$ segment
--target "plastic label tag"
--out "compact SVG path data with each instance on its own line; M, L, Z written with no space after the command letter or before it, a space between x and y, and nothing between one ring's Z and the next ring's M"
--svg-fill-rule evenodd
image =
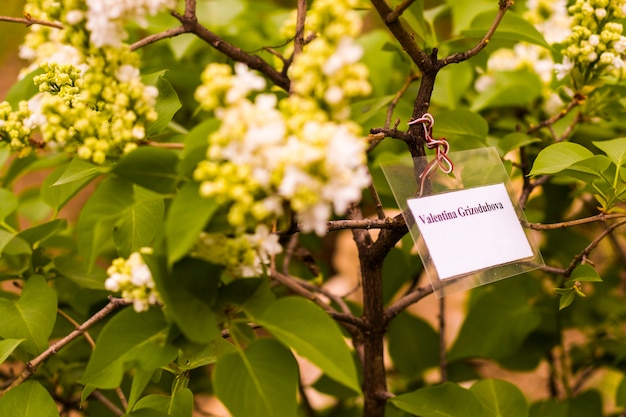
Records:
M496 149L490 147L449 153L449 157L454 163L453 171L444 173L440 170L432 170L432 156L391 161L381 163L381 167L393 194L404 217L436 296L441 297L450 293L482 285L539 268L545 264L529 228L522 227L527 222L523 212L519 207L506 170ZM424 181L424 173L429 175Z

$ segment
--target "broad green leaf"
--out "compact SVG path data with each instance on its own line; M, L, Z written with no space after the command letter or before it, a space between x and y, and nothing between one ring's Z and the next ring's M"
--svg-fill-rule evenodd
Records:
M25 339L21 346L30 354L39 354L48 348L48 338L52 331L56 319L57 299L56 292L49 287L44 277L40 275L34 275L25 282L22 292L17 300L5 298L0 298L0 337L7 339Z
M398 408L407 412L424 417L472 417L483 416L483 408L481 404L474 394L468 390L463 388L456 384L450 382L446 382L440 385L428 387L419 389L411 393L403 394L390 399L390 402Z
M175 114L182 106L176 92L168 80L163 77L166 71L165 70L144 76L142 80L146 85L155 86L158 90L158 94L155 106L158 116L157 120L152 122L148 123L146 131L146 137L152 137L162 132L167 126Z
M0 364L2 364L13 352L25 339L8 339L4 340L0 340Z
M187 387L175 393L172 397L154 394L143 397L134 407L134 411L138 411L142 409L149 409L160 410L167 413L166 415L173 417L192 417L194 406L194 402L193 393Z
M101 183L84 206L79 218L77 226L79 249L89 272L93 266L96 257L110 240L115 225L125 212L133 207L134 201L132 184L118 177L110 177Z
M304 298L292 296L280 299L263 311L260 316L255 316L254 320L281 342L312 362L331 378L360 393L360 386L355 365L350 351L337 324L319 307Z
M23 383L9 391L4 396L0 398L0 416L13 417L59 417L59 413L55 402L46 389L37 381L31 380Z
M529 416L532 417L569 417L569 402L564 401L550 400L544 400L536 403L532 405Z
M364 124L368 122L373 118L380 114L381 110L388 106L395 96L389 95L378 98L367 99L354 103L352 107L351 114L355 117L355 121L360 124Z
M38 159L35 152L31 152L28 156L21 158L14 158L11 162L8 168L5 173L1 178L2 179L1 183L2 187L9 188L10 183L11 184L22 174L29 168L36 163Z
M67 219L56 219L21 231L17 236L23 239L32 246L35 246L60 232L64 231L67 227Z
M505 381L493 379L487 379L476 382L469 390L478 398L482 405L484 412L483 417L528 417L529 411L528 405L522 392L514 385Z
M111 389L119 386L125 371L131 368L137 368L147 371L153 371L171 362L177 356L177 349L173 346L166 343L168 325L159 309L151 307L147 312L138 313L128 306L112 318L102 330L96 342L96 346L90 358L85 371L81 379L81 383L103 389Z
M432 101L437 104L449 109L456 109L459 105L461 99L471 85L474 75L472 66L469 62L456 65L451 65L446 67L438 73L433 92ZM438 126L439 120L436 121Z
M176 263L170 271L161 259L153 256L145 255L144 258L152 273L156 287L163 301L168 307L168 313L185 336L193 342L203 344L209 343L220 336L216 317L212 307L213 300L217 293L221 268L200 260L188 258Z
M127 257L133 252L138 250L143 247L150 246L160 227L163 221L164 209L164 202L162 196L142 188L134 186L134 196L135 204L124 212L115 225L112 236L116 247L120 256Z
M495 291L482 295L480 301L472 305L453 345L449 352L448 357L450 361L463 358L479 357L497 359L506 357L516 351L527 336L541 324L541 315L532 307L524 293L512 293L507 297L503 297L501 293ZM478 333L482 337L475 337Z
M11 104L13 110L17 110L20 101L27 101L40 91L33 81L35 77L44 73L43 68L38 68L27 74L21 79L14 84L8 92L4 100Z
M217 396L229 410L233 417L248 417L252 416L275 417L297 417L297 396L299 377L297 363L289 350L272 339L260 339L250 344L247 349L226 355L219 358L213 373L214 389Z
M494 73L494 85L490 88L480 93L474 101L471 107L471 111L480 111L488 108L513 106L524 107L531 105L534 100L540 96L542 87L542 83L537 74L527 71L504 71Z
M31 266L32 254L32 250L30 244L20 237L0 229L0 273L18 275L24 272Z
M202 231L216 211L218 206L214 199L206 198L201 197L199 193L199 184L194 182L190 182L183 185L173 200L167 215L166 224L168 263L171 264L182 258L190 251L197 240L201 231Z
M488 11L495 12L497 5L491 0L476 0L471 2L461 1L453 1L448 3L452 13L453 30L455 34L458 34L467 29L468 29L473 22L475 17L480 14Z
M127 402L128 402L127 410L133 410L138 400L139 400L145 389L151 380L155 373L155 370L149 370L135 369L133 374L130 391Z
M602 179L607 185L611 185L605 178L605 172L611 165L611 161L607 156L601 155L594 155L594 156L584 159L575 163L558 173L560 175L572 177L588 183L591 183L598 180L598 178Z
M184 148L178 166L178 172L188 178L192 178L193 172L200 161L205 159L208 146L208 138L211 132L215 131L219 126L219 119L209 119L197 125L185 135L184 144Z
M146 146L142 146L134 150L122 158L113 170L114 173L136 184L155 192L163 194L169 194L174 192L179 179L176 169L178 162L178 156L174 151L166 149Z
M600 276L594 267L589 264L583 264L579 265L573 270L569 280L565 282L565 286L571 285L577 281L584 282L603 282Z
M593 141L592 143L606 154L616 166L620 167L626 165L626 137L611 140L603 141Z
M558 173L568 168L572 165L576 163L594 156L588 149L579 144L568 142L560 142L551 145L543 149L537 156L535 160L531 171L528 175L533 176Z
M17 209L18 205L18 199L16 195L12 192L4 188L0 188L0 222L2 222L12 213Z
M91 182L98 177L100 171L93 171L89 174L75 180L56 185L54 185L64 174L72 164L73 161L62 165L46 177L42 183L40 194L43 201L52 207L58 212L66 203ZM83 173L88 174L88 172Z
M75 182L88 181L100 174L108 171L108 168L95 165L81 158L76 157L69 162L69 163L65 168L60 176L51 186L57 186Z
M433 134L436 138L442 136L454 143L453 149L464 149L484 146L488 131L488 126L486 121L477 113L462 109L458 110L452 110L443 112L437 115L434 126Z
M407 313L398 315L391 323L388 334L388 345L389 353L394 364L395 369L406 378L413 380L419 380L422 374L426 369L436 366L439 362L439 337L437 333L427 322L422 319Z
M158 409L152 408L142 408L127 414L125 414L121 417L168 417L170 416L166 413Z
M55 269L63 276L84 289L104 290L104 282L107 277L106 271L102 268L95 266L89 273L86 269L83 262L72 257L66 256L58 256L53 259Z
M548 49L551 48L542 35L530 22L518 14L508 11L500 23L492 39L495 40L503 40L519 42L526 42L542 46ZM496 10L485 12L479 15L472 21L470 29L463 31L463 34L468 37L482 38L487 32L493 24L496 13Z
M237 351L232 344L228 342L221 337L219 337L204 345L197 345L191 344L183 346L179 354L178 363L179 369L186 371L215 363L220 355Z
M501 155L503 156L512 151L527 145L542 141L538 138L535 138L523 133L518 132L514 132L505 136L500 140L498 141L496 145Z

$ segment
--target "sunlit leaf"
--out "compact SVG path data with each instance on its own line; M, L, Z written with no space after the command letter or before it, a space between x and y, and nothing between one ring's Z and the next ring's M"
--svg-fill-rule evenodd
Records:
M55 402L46 389L37 381L31 380L23 383L7 392L4 396L0 398L0 416L13 417L59 417L59 413Z
M13 352L25 339L8 339L4 340L0 340L0 364L2 364Z
M163 194L168 194L174 191L179 179L176 168L178 161L178 156L174 151L160 148L146 146L144 147L139 147L123 157L115 167L113 172L129 181L155 192Z
M400 409L415 415L422 417L470 417L483 416L483 408L481 404L474 394L468 390L452 382L446 382L440 385L422 388L410 393L400 395L390 399L391 403Z
M572 165L583 160L594 157L593 153L581 145L569 142L560 142L551 145L543 149L537 156L533 164L532 170L529 175L534 176L548 174L554 174L562 171L568 168Z
M267 417L297 417L297 395L299 374L297 364L291 352L276 341L269 339L261 339L252 343L247 349L220 357L215 367L213 375L215 393L228 409L234 417L262 416Z
M476 382L469 390L478 398L482 405L484 412L483 417L528 417L529 411L527 403L523 393L516 386L509 382L495 379L487 379Z
M0 298L0 337L7 339L25 339L21 346L28 352L32 354L38 354L44 351L48 346L48 339L56 322L57 295L55 291L49 287L44 277L40 275L34 275L25 282L22 292L18 299Z

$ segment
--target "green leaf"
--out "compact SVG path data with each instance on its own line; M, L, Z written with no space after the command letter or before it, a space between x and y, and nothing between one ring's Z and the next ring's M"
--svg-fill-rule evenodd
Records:
M190 251L197 240L199 235L219 207L215 200L201 197L199 193L199 184L194 182L190 182L183 185L173 200L168 213L166 221L166 233L168 238L167 245L168 263L172 264L183 257Z
M292 296L279 299L262 312L260 316L255 316L254 320L281 342L312 362L331 378L343 384L358 393L360 389L356 368L350 351L336 322L317 306L304 298Z
M9 391L4 396L0 398L0 416L13 417L59 417L59 413L55 402L46 389L37 381L31 380L23 383Z
M592 143L606 154L617 167L620 167L626 164L626 137L611 140L603 141L593 141Z
M137 313L131 308L125 308L111 319L102 330L96 342L96 346L90 358L85 371L81 379L81 383L103 389L110 389L120 386L124 371L133 368L137 368L147 371L153 371L171 362L177 356L177 348L166 343L168 325L159 309L151 307L147 312Z
M422 319L406 313L397 316L392 322L389 329L388 336L389 353L398 372L411 380L419 380L422 373L428 368L436 366L439 362L439 337L437 333L427 322Z
M185 135L184 143L184 147L178 167L178 172L187 177L188 178L192 178L195 169L198 163L206 158L206 153L208 146L208 138L211 132L215 131L219 126L219 119L209 119L197 125Z
M5 100L12 106L13 110L17 109L20 101L26 100L27 101L40 91L33 81L35 77L44 73L43 68L38 68L27 74L20 80L14 84L6 95Z
M114 173L136 184L155 192L163 194L170 194L174 192L179 179L176 168L178 163L178 156L174 151L166 149L146 146L142 146L134 150L122 158L113 170Z
M64 174L72 164L73 161L60 166L43 180L40 192L41 197L43 201L52 207L58 212L67 202L99 175L100 171L96 172L84 172L85 176L76 180L54 185Z
M48 286L44 277L40 275L34 275L25 282L22 292L17 300L4 298L0 298L0 337L7 339L25 339L21 346L29 353L38 354L48 348L48 338L52 331L56 319L57 299L56 292Z
M569 280L564 283L565 287L572 285L577 281L584 282L602 282L602 280L595 268L589 264L583 264L579 265L573 270Z
M493 379L487 379L476 382L469 390L476 396L483 406L484 413L481 417L528 417L529 411L528 405L523 393L514 385L505 381Z
M85 268L84 263L72 257L66 256L58 256L54 258L54 267L62 276L68 279L82 288L89 289L100 290L104 290L104 282L107 277L105 270L99 267L94 267L89 273Z
M17 236L23 239L33 247L53 236L63 231L67 228L67 219L56 219L21 231Z
M543 149L537 156L535 160L531 171L528 175L533 176L558 173L568 168L576 163L594 156L588 149L579 144L568 142L560 142L551 145Z
M168 307L168 313L185 336L193 342L203 344L208 343L221 336L218 330L217 320L212 308L213 300L217 292L221 268L203 261L188 258L179 262L169 271L164 262L159 258L145 254L144 258L150 269L157 289L163 301Z
M432 99L434 103L438 104L450 109L454 109L458 107L463 96L471 86L474 76L473 68L469 62L456 65L449 65L439 72L435 82ZM439 121L437 119L437 127Z
M0 188L0 222L2 222L12 213L17 209L18 205L18 199L13 192L3 188Z
M518 132L514 132L504 136L501 140L497 142L497 147L499 151L501 156L503 156L512 151L531 144L542 141L538 138L535 138L523 133Z
M561 310L569 306L573 301L575 297L575 292L573 289L569 289L566 293L565 290L561 295L561 297L559 303L559 310Z
M398 408L407 412L424 417L472 417L483 416L483 407L473 393L451 382L446 382L440 385L428 387L417 390L411 393L400 395L389 400L394 405Z
M0 340L0 364L2 364L13 352L25 339L8 339L4 340Z
M69 162L69 163L65 168L60 176L52 185L57 186L75 182L88 181L100 174L108 171L108 168L95 165L81 158L76 157Z
M527 71L503 71L494 73L494 85L490 88L480 93L474 101L471 107L471 111L479 111L489 108L515 106L520 107L525 107L530 105L541 94L542 84L537 74Z
M503 40L519 42L525 42L542 46L548 49L551 48L542 35L530 22L519 15L509 11L504 16L491 40ZM489 30L493 24L496 15L496 11L490 11L479 14L471 23L471 29L462 32L466 37L482 38Z
M255 341L244 351L228 354L219 358L213 373L214 387L216 395L229 410L234 417L262 416L267 417L297 417L297 395L299 376L297 364L291 352L276 341L269 339L260 339Z
M159 93L156 100L155 109L157 111L158 117L156 121L148 123L146 131L146 137L152 137L162 132L169 124L175 114L182 106L176 92L170 83L163 76L166 71L164 70L141 77L145 85L153 86L157 87Z
M84 206L79 218L77 226L79 249L89 272L91 269L97 256L108 242L115 225L125 212L133 207L134 201L132 184L118 177L109 177L101 183Z
M18 236L0 229L0 273L18 275L27 270L31 266L32 250L28 242Z
M434 127L434 136L437 137L443 136L450 141L454 141L453 149L465 149L480 146L484 146L488 131L488 126L486 121L481 116L474 112L463 109L443 112L437 115Z
M152 408L143 408L138 410L137 410L127 414L125 414L121 417L168 417L169 415L160 410Z
M194 402L193 393L187 387L175 393L171 397L153 394L144 397L135 405L134 412L143 409L149 409L166 411L168 416L175 417L192 417Z
M164 205L162 196L142 188L134 186L134 196L135 204L124 212L115 225L112 236L116 247L120 256L127 257L133 252L138 250L143 247L150 246L159 229L163 221Z
M463 358L477 357L498 359L506 357L516 351L527 336L541 324L541 316L529 302L525 294L517 292L504 297L498 291L483 294L479 302L472 305L453 345L448 355L450 361Z
M569 402L553 400L551 399L549 400L541 401L534 404L531 408L530 413L530 417L569 417L568 409L569 411Z

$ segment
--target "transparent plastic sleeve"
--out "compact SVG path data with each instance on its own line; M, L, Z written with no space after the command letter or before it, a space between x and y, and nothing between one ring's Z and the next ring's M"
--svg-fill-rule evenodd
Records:
M524 214L518 204L506 170L495 148L491 147L448 153L449 158L454 164L453 172L447 174L438 169L429 171L425 179L423 174L428 168L433 156L406 159L381 163L382 170L405 220L437 297L493 282L536 269L544 265L541 254L529 228Z

